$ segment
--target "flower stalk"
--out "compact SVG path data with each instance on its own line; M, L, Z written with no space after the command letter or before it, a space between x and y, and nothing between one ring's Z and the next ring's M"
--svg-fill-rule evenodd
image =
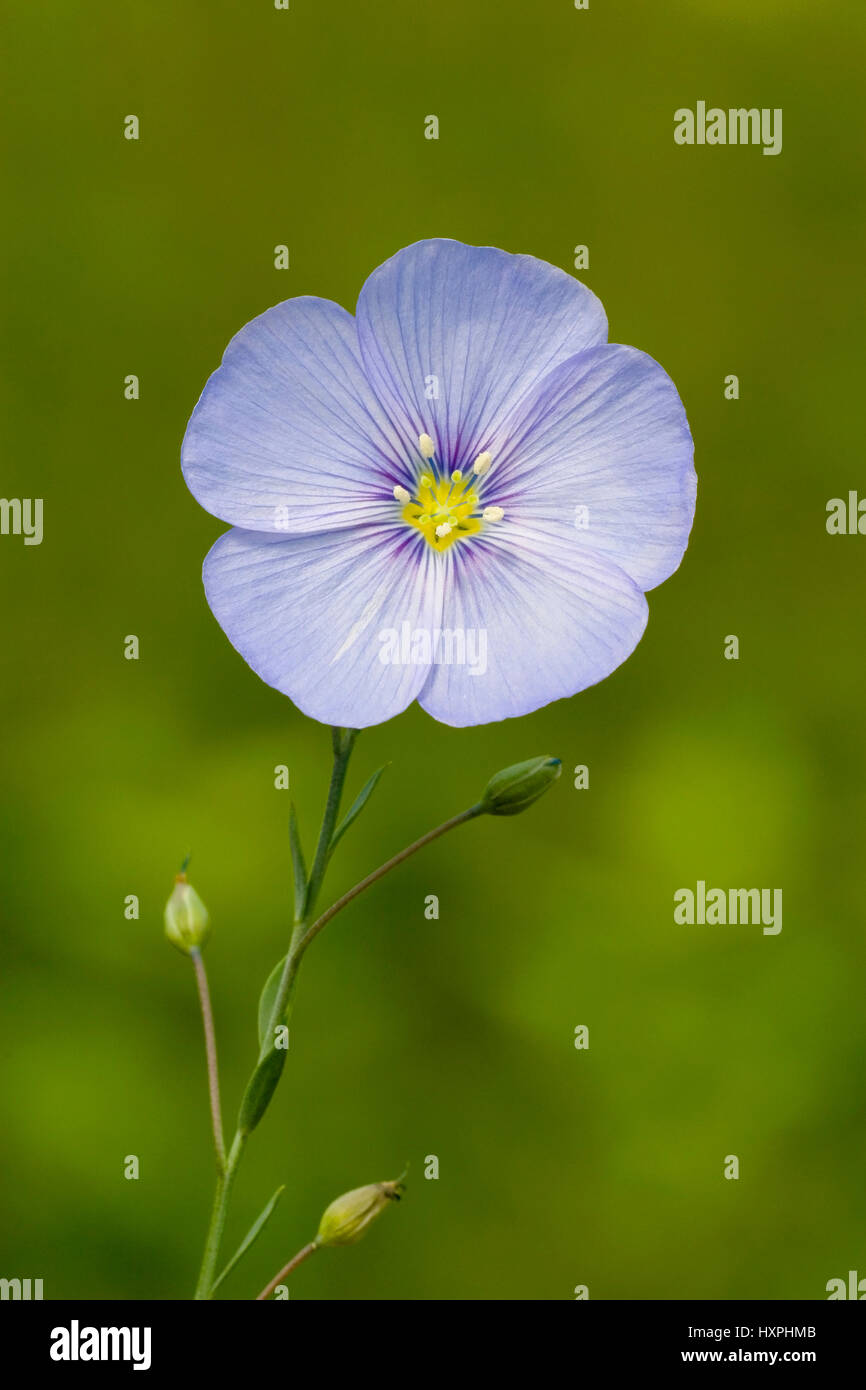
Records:
M269 1282L257 1296L256 1301L266 1301L279 1285L302 1263L320 1247L318 1241L314 1240L302 1248Z
M218 1063L214 1022L206 969L200 950L196 947L188 951L194 967L200 1002L204 1029L211 1116L218 1175L224 1175L226 1163L220 1097Z
M483 813L484 807L479 803L449 819L425 834L385 862L346 892L307 929L298 941L296 953L298 966L302 956L318 933L340 912L359 895L407 859L443 835Z

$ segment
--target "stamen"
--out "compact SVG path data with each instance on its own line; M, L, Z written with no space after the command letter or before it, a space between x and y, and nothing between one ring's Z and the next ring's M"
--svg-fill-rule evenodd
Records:
M485 521L492 522L498 522L502 520L504 516L504 509L498 506L490 506L483 509L482 513L482 517Z
M408 489L400 484L392 486L393 495L402 508L402 521L417 530L435 551L442 553L456 543L480 533L482 526L478 489L473 484L473 475L469 468L450 468L446 460L437 456L437 447L432 437L425 433L418 436L419 449L430 470L421 473L415 486ZM484 473L491 464L490 453L479 455L473 468L476 474ZM502 508L487 508L486 519L499 520L503 514Z
M484 475L489 471L492 461L492 457L489 452L485 451L478 455L473 464L473 472L479 477Z

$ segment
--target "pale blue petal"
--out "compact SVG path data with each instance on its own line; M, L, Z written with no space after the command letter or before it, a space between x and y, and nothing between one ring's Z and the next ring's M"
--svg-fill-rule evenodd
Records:
M533 521L541 532L573 533L583 546L609 558L645 591L660 583L678 567L686 548L695 510L696 477L693 465L693 446L686 415L673 382L654 359L630 347L606 345L556 366L512 420L510 437L484 481L483 505L501 505L511 519Z
M424 709L442 723L460 727L525 715L557 699L572 695L605 678L630 655L643 634L647 619L647 604L641 589L611 563L582 549L572 537L550 536L544 529L505 521L486 528L481 537L448 549L442 627L452 635L440 650L460 655L459 633L465 658L435 665L418 699Z
M408 481L406 441L395 432L374 394L361 366L354 318L334 302L303 296L280 304L248 323L230 342L220 367L210 378L188 425L181 455L186 484L202 506L223 520L250 530L296 533L335 529L394 515L393 486Z
M438 557L418 533L402 527L365 526L352 531L283 538L235 530L220 537L205 559L204 580L208 603L230 641L260 678L289 697L304 713L325 724L361 728L385 721L402 711L416 696L430 669L428 664L383 659L381 654L395 651L390 634L399 632L404 621L411 629L430 630L440 624L442 568Z
M607 340L607 325L603 308L592 292L563 271L532 257L440 239L418 242L399 252L373 272L363 288L357 306L358 334L365 366L377 394L414 442L421 432L431 435L439 448L439 458L445 468L466 467L481 450L496 449L503 420L551 368L568 356Z

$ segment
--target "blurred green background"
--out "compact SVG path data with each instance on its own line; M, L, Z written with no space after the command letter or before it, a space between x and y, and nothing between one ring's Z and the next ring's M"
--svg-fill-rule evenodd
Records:
M288 1188L268 1231L222 1293L248 1299L307 1238L335 1194L411 1166L409 1198L355 1249L324 1253L294 1276L293 1299L569 1299L585 1283L592 1298L825 1298L826 1280L866 1266L863 828L864 538L827 536L825 502L865 483L862 440L863 6L810 0L623 0L576 11L569 0L295 1L282 13L268 0L101 0L64 10L17 2L5 94L11 217L6 219L3 496L44 497L44 544L0 537L2 576L2 1276L44 1277L46 1298L189 1298L194 1284L213 1184L201 1033L191 968L162 938L162 909L183 853L215 923L208 953L229 1122L254 1057L257 990L284 947L291 902L286 793L273 789L274 764L287 762L307 843L319 823L330 738L245 667L210 616L200 585L201 558L222 529L184 490L177 456L187 417L231 334L270 304L299 293L353 305L366 274L403 244L434 234L531 253L571 270L576 243L591 249L585 278L607 308L612 338L652 353L674 377L690 415L700 482L696 525L682 570L650 598L651 624L635 655L601 686L521 720L463 732L435 724L417 708L359 738L348 790L388 760L387 778L335 861L327 893L339 892L410 838L474 800L492 770L540 751L560 754L567 774L543 803L518 820L478 822L417 858L331 925L304 963L285 1079L242 1167L226 1243L228 1253L280 1181ZM784 149L675 147L673 111L697 103L784 108ZM696 882L784 889L784 929L676 927L672 893ZM290 245L291 270L273 269L275 244ZM723 1179L725 1154L740 1156L740 1181ZM141 400L123 399L126 374L140 375ZM725 374L739 374L741 399L723 399ZM126 1154L140 1156L140 1181L123 1180ZM590 790L573 789L574 765L590 766ZM439 115L439 142L422 138L425 115ZM121 135L128 113L142 122L137 144ZM122 659L128 633L140 637L140 661ZM424 920L426 894L440 895L440 920ZM123 919L128 893L140 895L140 921ZM589 1025L590 1050L574 1050L575 1025ZM729 633L740 636L740 661L722 658ZM429 1154L440 1158L439 1181L423 1180Z

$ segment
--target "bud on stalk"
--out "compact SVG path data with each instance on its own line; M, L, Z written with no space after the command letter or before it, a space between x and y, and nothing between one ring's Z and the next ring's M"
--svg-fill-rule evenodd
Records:
M208 912L199 896L187 881L185 873L179 873L176 878L174 889L166 905L164 916L165 934L169 941L187 956L202 946L209 935L210 921Z
M540 756L503 769L491 778L480 803L482 813L494 815L515 815L526 809L542 796L561 774L561 763L559 759L548 756Z
M391 1202L400 1200L404 1190L402 1179L363 1186L344 1194L331 1203L322 1216L315 1242L316 1246L337 1246L354 1244L364 1235L371 1224Z

